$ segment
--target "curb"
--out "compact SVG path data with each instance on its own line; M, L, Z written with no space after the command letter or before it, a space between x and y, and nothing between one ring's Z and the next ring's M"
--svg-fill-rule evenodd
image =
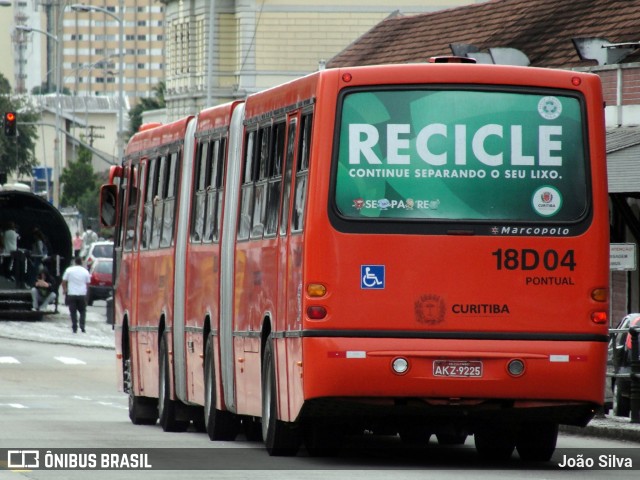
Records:
M605 416L607 417L595 417L590 424L585 427L580 427L564 425L560 425L560 432L566 433L578 436L604 438L611 440L616 440L640 443L640 424L631 424L629 418Z

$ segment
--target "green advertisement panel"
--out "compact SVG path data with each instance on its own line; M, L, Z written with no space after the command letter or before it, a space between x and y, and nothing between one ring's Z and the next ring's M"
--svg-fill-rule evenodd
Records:
M354 92L344 96L339 127L340 131L336 185L336 203L339 213L346 218L384 218L401 219L539 221L568 222L580 219L587 211L586 161L580 103L576 96L473 90L385 90L368 92Z

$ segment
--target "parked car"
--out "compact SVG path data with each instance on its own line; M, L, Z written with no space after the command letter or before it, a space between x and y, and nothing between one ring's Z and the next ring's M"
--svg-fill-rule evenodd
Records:
M98 241L91 244L85 257L83 258L85 267L90 270L93 263L97 258L113 259L113 241Z
M607 372L608 388L612 395L612 411L615 416L629 416L630 412L630 388L631 384L630 375L631 351L631 338L628 331L631 326L640 327L640 313L633 313L625 316L620 322L616 328L624 331L611 333L608 349Z
M87 287L87 304L92 305L95 300L105 300L112 295L113 285L113 260L109 259L99 258L94 261L90 270L90 282Z

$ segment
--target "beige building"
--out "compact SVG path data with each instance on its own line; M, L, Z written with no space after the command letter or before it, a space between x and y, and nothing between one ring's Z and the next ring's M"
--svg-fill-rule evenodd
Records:
M156 0L89 0L81 3L107 11L75 12L68 7L64 10L62 31L63 37L64 86L74 95L85 96L117 95L121 76L122 77L124 94L134 106L139 99L150 95L157 84L164 80L165 68L164 6ZM121 46L123 50L123 71L120 73L120 56ZM120 38L121 21L124 38Z
M206 106L218 104L292 79L314 71L387 16L429 12L483 1L457 0L400 0L396 2L385 0L236 0L162 0L166 5L166 59L167 115L170 120L195 113Z

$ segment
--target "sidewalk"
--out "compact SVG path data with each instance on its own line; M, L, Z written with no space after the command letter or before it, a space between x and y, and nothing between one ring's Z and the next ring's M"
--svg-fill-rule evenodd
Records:
M638 443L640 448L640 423L636 424L632 424L629 417L618 417L609 414L602 416L598 416L591 420L588 426L584 428L567 426L561 426L560 431L575 435L604 438Z
M106 323L106 307L104 307L105 314L88 311L86 318L86 334L79 331L75 335L72 331L69 310L65 305L58 305L58 314L46 313L41 321L8 321L0 320L0 337L39 342L75 345L86 347L114 349L114 333L111 325ZM105 302L95 302L98 308L104 306Z
M111 325L106 323L106 306L104 313L88 312L86 320L86 333L72 333L69 312L66 306L60 305L58 314L46 314L42 321L31 322L19 321L0 321L0 337L40 342L66 344L95 348L114 349L114 333ZM604 438L634 442L640 444L640 424L631 424L629 418L617 417L610 415L595 417L586 428L562 426L561 431L570 434ZM97 301L97 307L99 308L105 303Z

